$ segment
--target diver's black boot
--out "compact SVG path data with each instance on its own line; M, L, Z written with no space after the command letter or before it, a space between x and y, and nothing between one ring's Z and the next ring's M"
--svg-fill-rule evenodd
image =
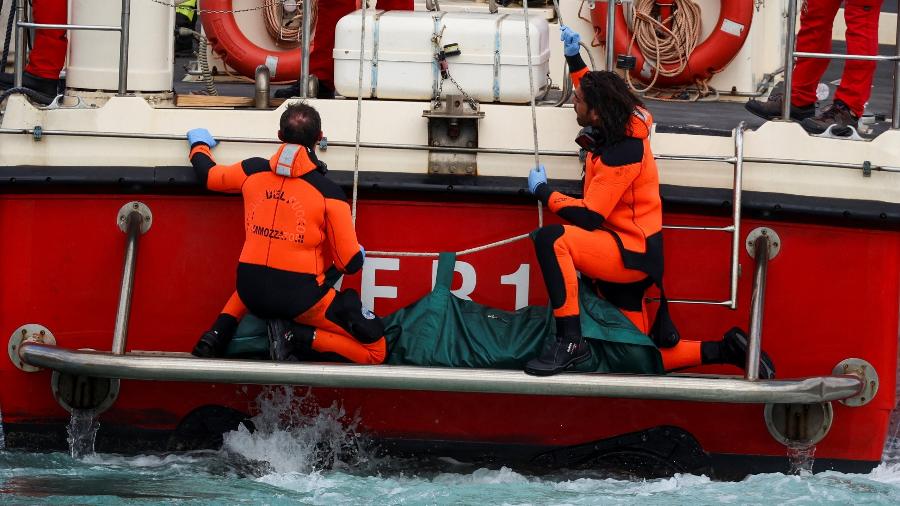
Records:
M547 346L543 350L540 356L529 361L525 367L525 372L530 375L547 376L559 373L571 366L591 358L591 351L588 344L581 335L579 315L567 317L556 317L556 325L557 329L556 338Z
M267 331L269 339L270 358L275 361L298 361L304 356L309 354L315 335L315 327L300 324L287 320L267 320Z
M701 359L703 364L729 364L744 369L746 365L746 357L748 346L748 338L745 332L738 327L734 327L725 333L721 341L706 341L701 344ZM765 352L761 350L759 365L759 379L775 379L775 369L774 364L770 358Z
M192 355L203 358L214 358L223 356L233 336L238 324L237 319L230 315L224 313L219 315L212 328L202 335L191 352Z

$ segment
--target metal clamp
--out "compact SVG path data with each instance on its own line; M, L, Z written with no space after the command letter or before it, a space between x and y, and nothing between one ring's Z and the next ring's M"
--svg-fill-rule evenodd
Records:
M766 237L768 240L768 259L771 260L775 258L780 251L781 240L778 234L772 229L765 227L759 227L750 232L745 243L747 251L751 258L756 258L756 241L761 237Z
M842 361L836 365L832 372L835 375L854 375L859 377L863 385L861 391L856 395L839 401L843 404L852 407L859 407L868 404L876 396L879 385L879 378L876 370L870 363L865 360L857 358L849 358Z
M37 343L51 345L56 345L56 341L54 336L50 330L39 324L26 324L19 327L10 337L8 345L8 352L10 359L15 366L19 369L26 372L33 372L40 371L41 368L29 364L24 361L19 353L22 343Z
M141 234L145 233L150 229L152 222L152 213L149 207L143 203L138 201L132 201L122 206L118 212L117 217L118 228L124 233L127 233L128 229L128 217L132 212L136 212L140 214L142 218L140 230Z

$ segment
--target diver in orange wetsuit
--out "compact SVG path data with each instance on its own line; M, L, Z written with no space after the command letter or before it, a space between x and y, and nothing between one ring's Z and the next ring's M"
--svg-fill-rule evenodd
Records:
M245 216L245 239L237 270L237 290L228 302L211 330L202 336L193 350L194 355L205 357L220 356L230 340L239 320L248 311L267 320L291 320L297 324L285 330L295 349L294 358L310 351L359 363L381 363L385 356L384 328L380 319L362 305L358 294L352 290L337 291L324 283L326 270L333 266L342 273L355 273L361 269L366 254L358 243L346 197L341 189L325 175L327 168L315 155L315 146L322 136L319 113L308 104L292 104L282 115L278 137L283 143L271 158L250 158L231 165L218 165L210 152L217 143L206 129L193 129L186 135L191 146L190 159L198 176L210 190L243 195Z
M577 199L551 190L543 165L532 169L528 179L529 190L553 212L571 224L542 226L533 236L537 255L556 320L556 341L542 351L541 355L527 363L525 372L535 375L552 375L591 357L591 350L581 333L578 299L578 271L593 279L600 294L617 307L644 333L649 333L660 349L666 371L704 364L725 363L743 367L747 343L741 329L731 329L721 341L708 342L680 340L668 314L666 302L661 303L653 328L649 324L644 293L652 284L662 288L663 267L662 214L657 167L650 147L651 115L628 89L624 81L613 72L589 72L579 53L579 35L564 26L561 33L575 91L574 106L578 123L584 128L577 141L586 152L583 198ZM760 377L771 377L775 371L766 355L761 360Z

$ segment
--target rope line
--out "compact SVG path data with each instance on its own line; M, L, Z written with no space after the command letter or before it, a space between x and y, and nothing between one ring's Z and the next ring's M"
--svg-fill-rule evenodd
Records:
M355 228L357 214L358 193L359 171L360 147L361 130L362 100L362 91L364 60L365 38L365 30L368 4L368 0L363 0L361 7L361 30L359 60L358 75L357 108L354 165L352 193L352 205L351 214L353 223Z
M466 249L454 253L457 257L486 250L496 247L512 243L529 237L531 235L526 233L506 239ZM377 251L370 251L366 255L377 256L404 257L438 257L440 253L436 252L399 252Z
M530 29L530 21L528 7L528 1L523 1L523 7L525 30L527 62L529 79L530 103L532 118L535 167L540 165L539 149L536 111L534 82L532 61ZM543 206L539 199L537 203L538 219L538 226L543 228Z

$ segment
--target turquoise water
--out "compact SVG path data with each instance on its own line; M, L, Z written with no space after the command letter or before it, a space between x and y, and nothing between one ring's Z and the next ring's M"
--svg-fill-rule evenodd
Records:
M894 447L889 445L886 461L869 474L853 475L833 472L797 476L778 474L755 475L738 482L715 482L704 476L680 475L668 479L624 480L584 472L537 476L524 474L504 467L494 468L473 467L450 459L423 461L379 457L368 450L353 423L342 425L334 420L349 417L337 406L312 414L295 409L297 399L277 393L265 400L261 414L255 418L256 432L240 430L227 434L222 450L154 455L125 456L110 454L93 454L78 460L65 453L32 453L0 451L0 504L469 504L473 505L604 504L900 504L900 462Z

